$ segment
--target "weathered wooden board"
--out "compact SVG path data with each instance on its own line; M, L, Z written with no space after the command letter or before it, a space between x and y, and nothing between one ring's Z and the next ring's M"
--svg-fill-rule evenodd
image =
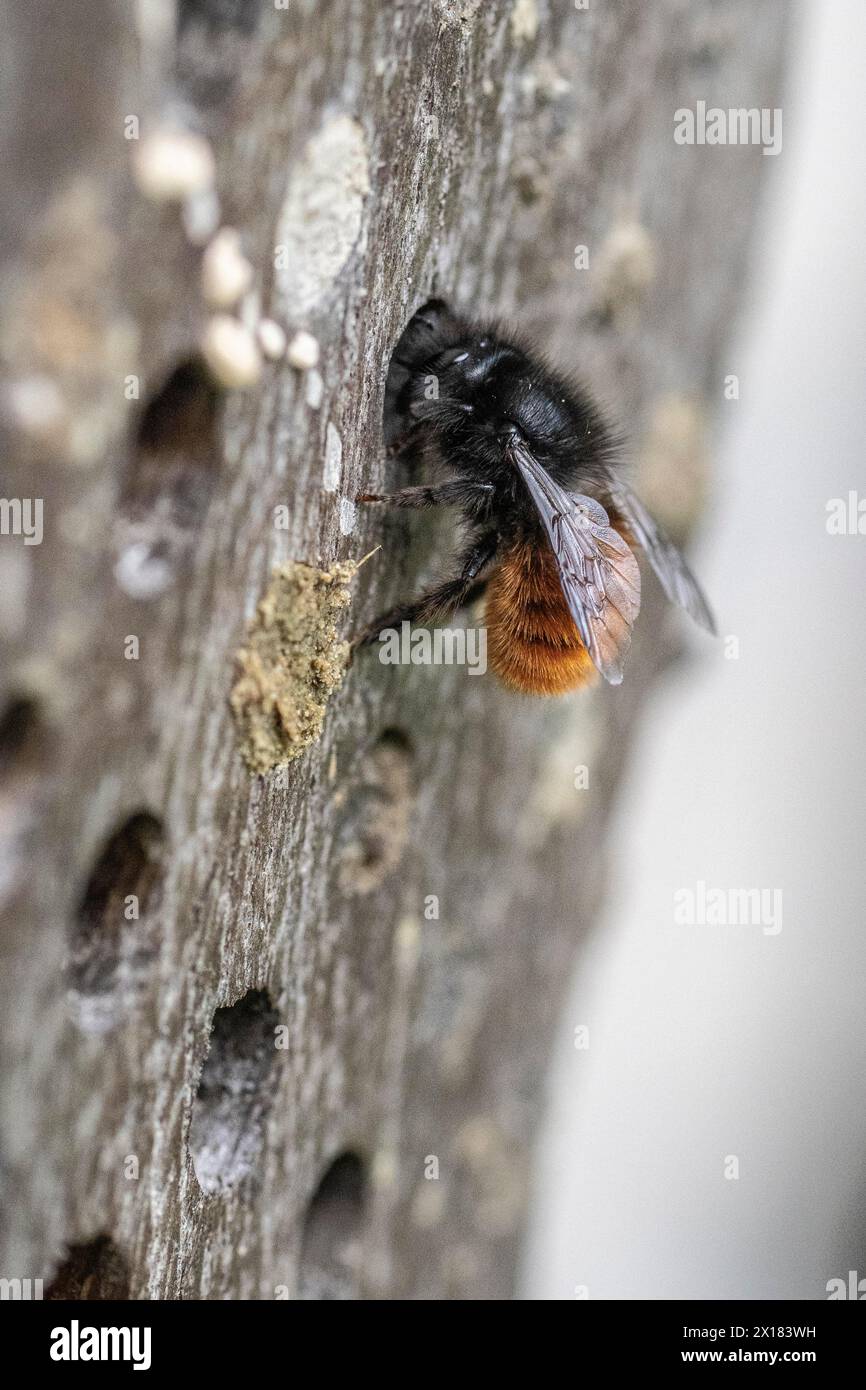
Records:
M696 102L777 106L783 6L738 0L572 5L563 0L292 1L181 0L177 33L171 5L95 0L60 6L3 4L6 118L2 124L4 497L44 499L42 545L0 536L3 1051L1 1276L43 1278L84 1297L119 1291L133 1297L506 1297L512 1294L550 1041L575 948L605 891L607 816L642 698L684 631L650 586L624 686L550 704L521 700L460 668L382 667L371 654L357 662L332 702L320 742L286 769L261 777L247 772L229 706L237 651L274 564L300 560L323 567L384 547L358 574L348 624L370 616L444 563L452 523L354 513L354 493L397 476L381 450L381 404L389 351L410 313L430 290L512 317L603 393L647 467L647 488L686 526L703 500L703 428L722 398L723 348L745 281L747 240L765 160L757 148L687 148L673 143L674 110ZM259 386L219 397L199 374L200 256L177 209L147 200L130 177L135 115L140 140L169 119L202 131L214 145L221 223L240 230L262 312L320 341L319 382L284 363L266 365Z

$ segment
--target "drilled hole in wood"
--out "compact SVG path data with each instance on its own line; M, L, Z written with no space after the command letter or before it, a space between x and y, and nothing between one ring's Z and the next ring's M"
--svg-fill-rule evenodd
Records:
M108 1237L103 1235L87 1243L69 1245L66 1256L44 1293L45 1300L63 1300L86 1301L125 1300L130 1297L128 1270L124 1258Z
M179 88L186 100L199 114L207 113L209 132L213 135L220 130L231 112L242 75L247 65L250 46L255 43L260 20L266 10L287 9L284 0L277 7L274 0L179 0L176 8L178 44L176 59L176 75Z
M220 425L222 396L199 359L193 358L180 363L145 404L139 417L129 465L119 493L119 551L115 573L122 587L134 598L152 598L167 587L191 549L211 498L221 464Z
M341 847L338 879L341 890L348 895L365 895L375 890L398 865L406 848L414 799L412 746L409 737L398 729L386 729L363 758L358 779L347 788L339 837Z
M177 11L177 29L182 34L188 27L198 24L216 34L235 31L247 36L254 32L261 14L262 0L178 0Z
M27 693L16 691L8 697L0 710L0 902L6 905L32 881L33 844L32 837L43 809L50 797L53 782L55 741L53 729L46 723L41 702Z
M15 695L8 700L0 713L0 782L4 782L21 773L26 773L37 769L46 750L47 738L38 701L25 695Z
M360 1243L366 1192L366 1176L363 1162L356 1154L348 1152L339 1156L325 1172L312 1199L305 1219L298 1285L298 1297L305 1300L348 1300L358 1298L360 1262Z
M208 1054L204 1062L193 1111L189 1143L194 1170L201 1188L207 1193L220 1192L254 1174L264 1140L266 1121L272 1098L271 1072L276 1058L276 1032L280 1020L264 991L249 991L237 1004L215 1010Z
M101 1032L115 1026L146 988L158 945L158 917L164 868L164 833L160 822L152 815L143 811L132 816L109 838L99 856L79 902L72 928L68 969L71 1008L74 1019L86 1031Z

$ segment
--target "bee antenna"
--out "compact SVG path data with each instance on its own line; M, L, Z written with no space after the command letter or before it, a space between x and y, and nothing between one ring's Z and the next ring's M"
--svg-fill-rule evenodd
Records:
M355 567L356 571L359 569L380 550L382 549L381 543L379 544L358 562Z

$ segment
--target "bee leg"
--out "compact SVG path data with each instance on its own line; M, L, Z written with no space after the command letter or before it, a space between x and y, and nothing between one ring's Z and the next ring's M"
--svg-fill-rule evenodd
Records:
M366 626L352 641L352 648L368 645L377 639L381 631L388 628L398 628L403 622L428 623L451 614L476 599L483 590L486 582L477 580L481 571L495 556L499 542L498 534L492 531L484 533L472 543L461 558L461 566L457 575L430 588L412 602L391 609Z
M482 494L486 494L494 491L493 484L481 484L460 479L455 479L436 486L412 486L391 494L373 494L365 493L356 496L355 501L359 503L381 503L401 508L420 509L442 505L463 505Z
M412 420L407 424L402 416L395 417L390 428L386 430L386 452L387 456L408 464L419 460L423 452L420 433L423 422L417 419Z
M392 413L392 417L385 429L386 456L395 459L410 467L421 460L423 453L420 431L421 421L415 420L406 425L402 417Z

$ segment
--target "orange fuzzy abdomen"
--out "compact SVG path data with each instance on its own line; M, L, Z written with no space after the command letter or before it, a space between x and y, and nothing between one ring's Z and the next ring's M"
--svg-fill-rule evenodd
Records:
M590 682L598 675L566 604L552 553L545 547L519 543L508 552L488 582L486 593L487 652L489 665L506 685L522 692L543 695L560 694Z

